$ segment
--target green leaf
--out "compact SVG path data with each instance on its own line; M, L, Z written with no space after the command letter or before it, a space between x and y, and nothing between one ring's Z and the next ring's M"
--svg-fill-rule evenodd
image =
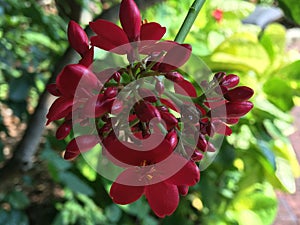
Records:
M59 180L64 184L70 189L76 192L78 192L90 196L94 195L94 190L90 187L84 182L74 174L70 172L63 172L59 173Z
M278 0L279 6L280 7L282 8L285 14L288 18L293 20L294 21L298 24L300 24L300 10L299 1L297 0Z
M208 65L211 69L215 71L222 70L233 70L244 71L246 72L250 70L256 71L258 73L263 73L267 69L270 64L269 56L264 48L258 41L257 37L250 33L236 33L227 39L218 46L212 54L212 55L208 57L204 57L203 59Z
M260 41L268 53L270 58L273 63L273 67L274 69L280 65L281 59L285 51L286 41L286 31L284 27L280 24L275 23L267 26L262 35Z
M58 52L60 51L60 47L53 42L48 36L42 33L33 31L27 31L21 36L25 39L22 39L29 44L40 44L56 52Z
M278 203L272 186L266 183L262 185L260 184L255 184L240 192L239 192L238 196L234 199L233 206L235 211L233 212L236 216L237 221L239 225L270 225L272 224L277 212L277 207Z
M11 204L13 208L18 209L23 209L27 207L30 203L30 202L28 198L23 192L19 191L11 191L7 196L7 201Z
M267 98L275 105L279 108L284 111L290 111L294 105L293 100L294 92L289 83L285 80L278 76L279 77L273 77L267 80L264 85L263 88L264 92L267 94Z

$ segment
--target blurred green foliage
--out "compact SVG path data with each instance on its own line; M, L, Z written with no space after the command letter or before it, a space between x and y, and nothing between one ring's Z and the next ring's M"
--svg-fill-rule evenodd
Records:
M287 136L290 132L292 119L288 113L299 99L300 93L300 59L286 52L286 29L278 23L271 24L264 30L254 25L244 24L240 21L249 15L256 7L253 3L240 0L212 0L206 2L185 42L193 44L193 53L205 62L213 72L221 70L239 75L243 84L247 84L255 90L255 95L252 100L255 106L252 112L241 120L238 125L233 126L234 133L224 141L221 149L213 163L201 175L201 182L190 189L189 195L182 199L174 215L162 220L157 219L152 213L144 197L133 204L122 206L113 204L107 193L111 183L100 176L80 157L74 162L66 162L55 151L64 149L66 142L54 140L51 131L39 156L40 160L46 162L46 169L51 178L63 191L63 196L52 203L55 208L56 216L46 224L59 225L125 224L158 225L176 224L231 225L271 225L277 213L277 201L274 190L280 190L292 193L295 189L295 177L299 176L300 170L297 160ZM47 13L44 8L35 1L0 0L0 101L11 109L23 121L27 121L30 107L34 108L57 59L66 49L66 21L56 14ZM180 1L169 0L143 11L143 18L149 21L156 21L167 27L166 40L174 38L193 0ZM1 196L0 224L30 224L25 210L30 204L30 200L23 191L15 189L5 196ZM288 16L298 22L296 7L290 7L293 1L281 0L279 4L283 4ZM212 12L217 9L223 10L223 18L220 23L213 18ZM2 143L0 141L0 162L4 159ZM5 126L0 115L0 129L5 131ZM80 1L85 7L90 1ZM95 158L93 154L84 157ZM263 1L270 4L272 1Z

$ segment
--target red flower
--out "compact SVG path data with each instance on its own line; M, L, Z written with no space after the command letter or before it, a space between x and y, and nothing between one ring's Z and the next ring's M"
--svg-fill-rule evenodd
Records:
M146 197L150 206L156 215L162 218L173 213L177 208L179 201L179 194L186 194L188 186L193 186L200 180L200 173L199 169L195 163L186 159L179 155L174 153L166 160L159 164L137 167L130 167L121 173L113 184L110 190L110 195L114 202L118 204L128 204L133 202L140 198L144 194Z
M152 40L157 41L161 39L166 32L166 28L155 22L147 23L142 24L141 20L141 16L139 11L134 1L132 0L122 0L120 8L120 19L123 29L111 22L104 20L100 19L94 22L90 22L90 26L97 35L91 38L91 44L102 49L109 51L113 50L117 54L129 54L131 50L131 46L125 44L129 44L130 42ZM124 45L122 48L118 48L116 51L112 49L116 48L121 46Z
M213 18L219 23L222 21L223 17L223 11L221 9L217 9L213 11L212 14Z

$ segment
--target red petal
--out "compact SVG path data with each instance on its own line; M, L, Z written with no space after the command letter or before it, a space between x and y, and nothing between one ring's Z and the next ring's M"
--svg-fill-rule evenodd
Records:
M56 80L56 83L59 90L62 94L63 95L69 97L73 97L77 89L76 88L89 90L98 88L100 84L100 83L96 76L88 69L84 66L79 64L71 64L66 66L58 76ZM79 86L80 83L80 88Z
M121 24L130 42L137 41L140 34L141 24L141 16L139 10L137 6L133 0L122 0L120 5L120 9L119 14Z
M146 23L141 26L140 39L143 40L159 40L163 37L166 32L166 28L161 26L160 24L153 22L149 23Z
M51 94L55 96L61 96L61 94L57 88L57 85L54 83L50 84L49 83L46 87L47 91Z
M85 152L89 150L99 143L100 140L98 136L94 135L83 135L75 138L70 141L66 148L66 151L64 157L66 159L70 159L69 157L73 158L80 154L80 152Z
M46 118L48 118L47 124L55 120L58 120L64 117L65 117L71 112L73 103L73 99L69 98L59 97L61 98L58 98L54 101L49 110L47 116L46 114Z
M171 215L176 209L178 205L179 201L179 195L178 190L176 185L169 184L169 183L162 182L160 183L159 183L148 186L145 187L145 194L149 204L151 208L158 217L162 218L168 215Z
M197 97L197 93L195 89L195 88L192 83L186 80L181 80L183 81L180 81L175 84L174 85L175 92L179 94L191 96L189 97Z
M115 48L129 43L128 39L124 31L118 26L108 21L99 19L94 22L90 22L90 26L93 31L98 35L91 38L91 44L105 50L109 51L114 49ZM127 47L121 48L116 49L115 53L122 54L126 54L128 51L129 47L127 44Z
M137 200L143 195L144 191L144 186L135 186L134 184L138 185L139 181L138 180L139 176L136 171L136 168L132 167L130 167L124 171L118 176L116 180L112 185L110 191L110 195L113 201L118 204L128 204L133 202ZM128 185L125 184L132 184L132 186Z
M200 172L198 166L192 161L186 159L176 154L174 154L172 159L173 163L172 164L176 163L178 166L178 164L183 166L179 171L167 180L167 182L177 185L185 185L192 186L196 184L200 179ZM168 165L171 166L172 168L172 165Z
M181 185L177 186L179 193L184 196L187 195L189 188L189 186L185 185Z
M187 44L179 44L181 45L176 45L171 49L167 53L164 58L162 63L159 66L159 70L163 72L168 72L172 70L174 70L180 67L186 63L189 58L191 54L191 46Z
M155 133L151 134L151 139L143 139L143 145L129 142L121 142L116 136L114 132L110 133L102 142L103 146L103 150L106 157L116 164L123 166L127 166L123 164L126 164L140 166L144 160L155 163L163 160L167 158L174 150L178 142L177 135L176 131L170 131L159 145L155 147L150 147L153 146L153 140L161 140L162 137L161 134Z
M94 54L94 47L92 46L85 54L81 60L79 61L79 65L80 64L88 68L93 62Z
M178 108L174 102L168 99L160 98L161 103L165 105L169 108L177 112L180 112L179 108Z
M76 22L71 20L69 23L68 28L68 39L70 44L72 48L76 51L82 56L89 50L88 38L85 32Z

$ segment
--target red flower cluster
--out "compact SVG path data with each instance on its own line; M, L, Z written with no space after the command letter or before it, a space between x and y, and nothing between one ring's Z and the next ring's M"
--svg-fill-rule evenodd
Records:
M232 74L228 75L222 72L215 74L213 79L209 82L205 81L201 84L204 90L197 90L191 82L185 79L178 69L187 62L191 54L191 46L187 44L181 44L171 41L160 41L164 34L166 29L157 23L142 23L140 13L133 0L122 0L120 10L120 17L122 28L110 22L103 20L98 20L89 24L96 34L91 40L91 48L87 36L80 26L73 21L69 22L68 33L69 44L83 57L79 63L66 66L58 76L55 83L47 87L49 92L58 97L49 109L47 124L56 120L64 120L56 132L57 139L63 139L69 135L75 124L85 127L93 128L97 133L85 133L74 138L68 144L64 155L64 159L73 159L81 153L89 150L99 143L102 145L102 155L124 170L113 183L109 194L116 204L130 204L145 195L151 208L157 216L162 217L172 214L177 208L179 201L179 195L187 195L189 187L194 185L200 180L200 172L197 164L203 157L203 153L207 151L214 151L215 147L209 140L216 132L225 135L231 135L231 130L228 125L237 123L240 117L249 112L253 106L248 100L253 94L252 89L244 86L237 86L239 82L238 76ZM97 73L92 71L91 66L94 61L94 46L118 54L127 54L130 65L123 68L115 68L107 69Z

